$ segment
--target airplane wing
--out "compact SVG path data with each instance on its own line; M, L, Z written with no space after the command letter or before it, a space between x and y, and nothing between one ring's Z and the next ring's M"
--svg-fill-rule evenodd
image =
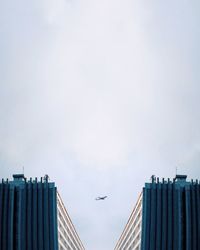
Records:
M98 197L94 200L103 200L108 197L106 196L102 196L104 197Z

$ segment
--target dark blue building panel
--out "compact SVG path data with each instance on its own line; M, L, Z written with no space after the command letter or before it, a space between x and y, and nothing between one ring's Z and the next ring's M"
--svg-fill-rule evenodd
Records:
M177 175L173 181L168 180L166 181L163 179L161 183L157 178L157 183L153 177L152 183L146 183L143 192L143 207L142 230L142 239L141 250L200 250L200 198L199 193L200 189L200 185L198 181L194 182L193 181L189 182L186 181L186 176L181 175Z
M58 250L57 215L57 203L56 188L54 183L49 183L47 179L44 182L42 178L38 183L37 179L27 181L23 175L14 175L14 181L6 181L2 180L0 184L0 250Z

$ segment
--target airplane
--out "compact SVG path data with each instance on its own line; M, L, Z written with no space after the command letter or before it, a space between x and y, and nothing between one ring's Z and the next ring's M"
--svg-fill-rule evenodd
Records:
M94 200L103 200L107 198L107 196L102 196L104 197L98 197Z

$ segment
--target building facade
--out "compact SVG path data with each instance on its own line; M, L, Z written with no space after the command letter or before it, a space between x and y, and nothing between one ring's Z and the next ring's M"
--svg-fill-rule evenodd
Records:
M143 190L143 213L142 236L142 243L141 250L154 250L158 249L171 250L200 250L200 185L197 180L189 182L186 180L187 176L183 175L177 175L172 181L163 179L161 183L157 177L157 183L154 178L151 183L146 183L145 187Z
M200 185L198 181L187 181L187 176L183 175L177 175L172 181L169 179L162 179L161 181L152 176L152 183L146 183L142 193L141 193L128 221L116 245L115 250L200 250Z
M28 180L22 175L13 175L14 181L3 180L0 184L0 250L76 250L80 250L84 249L82 244L68 215L61 198L54 183L48 181L48 176L39 180L37 178Z
M141 238L142 218L142 193L141 193L133 210L123 231L116 245L114 250L140 250L141 242Z
M85 249L79 237L71 220L66 209L59 193L57 191L57 208L58 228L58 234L59 250L83 250Z

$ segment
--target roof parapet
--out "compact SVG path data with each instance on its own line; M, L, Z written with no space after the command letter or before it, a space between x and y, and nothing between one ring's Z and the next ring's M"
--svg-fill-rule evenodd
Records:
M21 181L25 180L25 178L24 174L14 174L13 177L14 181Z
M184 181L185 182L187 178L187 175L176 175L175 177L175 181Z

